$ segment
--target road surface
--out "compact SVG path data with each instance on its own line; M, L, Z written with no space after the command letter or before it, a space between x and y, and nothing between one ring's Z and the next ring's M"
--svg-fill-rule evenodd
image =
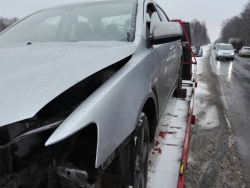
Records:
M223 92L224 100L227 113L231 124L235 142L238 150L238 156L242 162L244 169L245 178L248 183L248 187L250 187L250 178L249 180L250 172L250 159L249 161L250 153L250 58L241 57L235 56L235 61L216 61L213 53L210 60L216 70L213 72L217 72L220 76L222 92Z

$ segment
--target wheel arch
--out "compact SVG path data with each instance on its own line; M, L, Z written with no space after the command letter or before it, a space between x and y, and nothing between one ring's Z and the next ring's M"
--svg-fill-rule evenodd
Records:
M148 120L149 128L149 136L150 142L153 142L158 122L158 105L156 99L152 98L154 97L149 97L145 102L143 106L142 111L143 112L146 114Z
M142 113L145 113L148 121L149 129L149 137L151 145L155 144L154 143L154 139L156 130L158 123L158 106L157 93L156 88L152 85L151 91L144 99L140 109L137 116L137 122L136 120L135 130L136 130ZM114 169L117 174L123 174L122 176L122 180L125 185L132 185L133 179L133 173L131 173L132 168L131 163L133 166L133 158L130 158L134 155L132 153L134 148L130 146L132 146L135 140L131 140L129 145L128 143L115 158L112 162L113 166L112 168ZM130 155L128 157L124 157L125 155L126 154ZM119 167L120 169L116 168Z

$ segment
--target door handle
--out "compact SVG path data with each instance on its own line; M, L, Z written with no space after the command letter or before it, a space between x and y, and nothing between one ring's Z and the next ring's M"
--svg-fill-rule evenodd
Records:
M170 47L170 51L173 51L174 47L174 45L171 45Z

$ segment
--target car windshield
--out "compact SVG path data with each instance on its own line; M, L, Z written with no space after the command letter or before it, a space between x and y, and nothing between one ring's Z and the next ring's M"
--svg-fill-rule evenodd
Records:
M221 50L233 50L233 46L231 45L220 45L219 48Z
M45 10L36 13L26 18L1 34L0 37L0 43L11 43L44 42L66 42L89 41L125 41L129 40L131 29L131 20L135 5L134 1L122 1L118 2L113 1L111 2L107 1L99 2L92 2L77 4L66 5Z

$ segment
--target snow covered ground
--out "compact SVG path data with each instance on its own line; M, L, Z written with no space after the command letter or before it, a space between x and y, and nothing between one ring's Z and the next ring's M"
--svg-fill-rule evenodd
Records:
M194 103L195 105L194 110L194 114L196 114L201 111L202 108L207 105L204 101L203 98L203 96L207 96L211 95L211 91L209 91L208 86L206 82L202 82L198 80L198 86L195 91L195 99ZM218 110L217 109L215 106L210 106L209 109L206 110L210 112L204 118L202 121L201 128L204 129L209 129L219 126ZM199 75L203 73L204 72L203 69L205 68L203 63L201 63L202 59L202 56L201 58L197 58L197 62L198 64L197 69L197 73L195 74ZM206 45L208 46L203 46L203 57L207 56L208 50L210 50L210 45Z
M154 148L150 152L149 161L148 188L160 188L165 187L169 188L174 187L176 188L177 184L180 164L183 144L186 128L186 121L189 104L191 93L191 88L187 90L188 96L186 99L177 99L174 97L172 97L169 103L168 108L165 109L163 117L158 127L156 142Z

